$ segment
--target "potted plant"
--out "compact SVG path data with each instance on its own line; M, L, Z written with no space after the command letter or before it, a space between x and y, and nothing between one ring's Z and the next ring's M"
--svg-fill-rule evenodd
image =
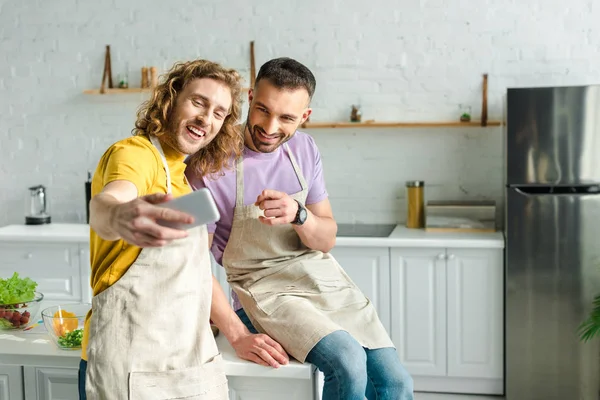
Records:
M463 122L469 122L471 119L471 114L470 116L471 111L471 107L466 105L461 104L459 105L460 117L460 121Z
M578 329L579 336L582 341L586 342L600 335L600 295L597 295L593 301L593 307L588 316L588 318L581 323Z

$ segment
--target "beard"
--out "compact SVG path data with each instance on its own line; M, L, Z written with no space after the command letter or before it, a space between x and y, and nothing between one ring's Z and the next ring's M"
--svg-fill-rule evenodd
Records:
M246 126L249 132L250 137L254 146L258 152L265 153L270 153L274 151L287 141L291 139L292 135L286 137L285 133L279 133L279 140L273 143L269 142L264 142L261 138L260 134L268 135L264 129L257 125L250 125L249 116L247 116Z
M204 142L204 146L200 144L195 145L186 140L187 131L187 122L173 120L169 123L167 131L162 135L163 141L169 145L172 148L178 152L185 155L190 155L195 153L209 144L211 140L207 140ZM208 130L208 126L203 123L194 120L193 125L200 127L206 131ZM208 138L209 134L207 131L206 135Z

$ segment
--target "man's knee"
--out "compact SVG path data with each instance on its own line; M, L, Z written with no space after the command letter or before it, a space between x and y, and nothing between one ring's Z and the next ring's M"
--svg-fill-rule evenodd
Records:
M358 382L366 386L367 380L367 376L366 357L364 356L364 352L356 351L347 351L339 354L331 360L337 370L337 373L346 380L353 382Z
M340 390L344 397L351 398L355 398L360 395L364 395L368 382L368 378L365 353L361 346L359 345L355 347L343 347L329 359L333 371L330 377L325 377L331 379L337 379L339 384Z
M391 398L405 400L413 399L414 386L413 379L406 369L398 362L394 367L389 369L387 374L384 375L384 379L381 383L382 386L380 390L388 396L390 396L385 398Z
M337 331L328 335L320 341L314 349L315 357L311 357L310 362L316 364L326 375L334 375L348 384L356 382L356 384L365 388L367 381L367 377L366 354L363 348L351 335L344 331Z
M406 369L402 366L396 369L395 374L389 377L389 378L385 384L390 392L397 393L399 399L408 399L407 395L412 395L414 390L413 379Z

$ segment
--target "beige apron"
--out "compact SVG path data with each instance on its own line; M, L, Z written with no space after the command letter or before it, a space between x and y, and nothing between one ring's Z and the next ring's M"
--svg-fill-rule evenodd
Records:
M177 240L166 246L155 248L143 248L137 259L117 282L93 298L89 341L87 350L88 360L86 379L86 392L88 400L164 400L169 399L228 400L228 386L221 356L218 351L209 323L212 291L212 277L206 225L189 230L188 238ZM171 193L170 172L159 141L152 135L152 141L159 151L166 171L168 193Z
M223 256L223 265L227 272L228 282L239 298L240 302L257 330L267 334L280 343L291 356L303 362L310 351L323 337L337 330L347 330L362 346L370 348L395 347L378 317L374 307L330 254L308 249L290 224L271 226L265 225L257 219L263 212L254 205L244 206L244 184L243 161L241 156L236 163L237 182L236 187L236 203L230 237ZM288 145L284 145L302 189L290 196L304 204L307 196L307 184Z

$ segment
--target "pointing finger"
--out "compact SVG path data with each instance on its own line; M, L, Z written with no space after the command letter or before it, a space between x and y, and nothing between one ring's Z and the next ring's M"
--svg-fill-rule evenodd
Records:
M266 189L260 194L257 200L257 202L259 202L266 199L271 199L275 200L283 198L286 194L283 192L278 191L274 190Z

